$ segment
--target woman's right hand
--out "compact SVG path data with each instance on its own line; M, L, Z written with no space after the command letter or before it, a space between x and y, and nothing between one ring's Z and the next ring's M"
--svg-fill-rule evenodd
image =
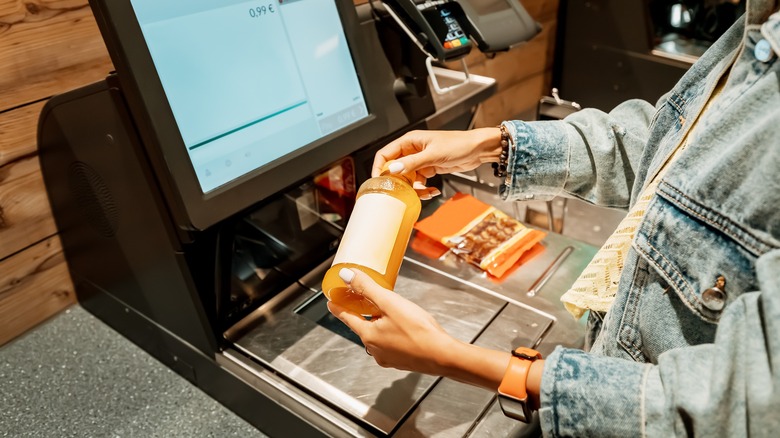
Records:
M331 300L327 305L330 312L344 323L361 338L366 350L380 366L447 377L496 391L502 379L511 356L508 352L492 350L460 341L447 334L431 315L416 304L397 294L380 286L362 271L344 268L339 272L339 276L354 292L371 300L380 311L380 315L370 320L349 312Z
M351 313L333 301L329 301L327 305L330 312L344 323L356 334L360 337L366 348L366 352L372 355L380 366L437 375L444 373L438 364L456 348L459 342L446 333L430 314L414 303L395 293L380 286L366 274L358 270L343 268L338 274L353 292L369 299L380 311L380 315L369 320Z
M386 163L393 161L391 168L391 173L398 173L414 171L428 179L436 174L442 174L472 170L484 163L498 161L501 150L501 134L499 128L480 128L466 131L412 131L393 141L379 150L375 156L372 169L372 176L378 176Z

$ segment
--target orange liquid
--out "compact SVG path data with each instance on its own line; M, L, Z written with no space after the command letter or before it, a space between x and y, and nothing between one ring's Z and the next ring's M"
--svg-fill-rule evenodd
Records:
M352 291L341 279L338 274L342 268L351 268L359 270L365 273L381 286L392 291L394 287L397 277L412 231L414 224L419 217L421 206L419 198L411 186L412 177L390 176L381 176L367 180L360 188L357 195L358 200L363 195L369 193L383 193L402 201L406 205L399 230L387 230L377 229L375 233L390 233L395 234L396 238L391 251L384 274L367 267L361 265L359 260L347 260L342 263L335 264L326 272L322 285L323 292L328 299L344 307L351 312L365 316L380 317L381 312L370 300ZM371 242L350 242L342 241L340 245L371 245ZM357 218L353 216L350 220L364 220L371 221L370 217ZM381 211L371 213L380 216Z
M392 290L395 284L388 284L385 277L373 270L353 263L339 263L328 270L323 281L323 292L328 299L346 308L351 312L365 316L370 316L375 317L381 315L379 309L368 299L350 289L341 279L338 275L339 271L343 268L350 268L360 270L368 275L382 287Z

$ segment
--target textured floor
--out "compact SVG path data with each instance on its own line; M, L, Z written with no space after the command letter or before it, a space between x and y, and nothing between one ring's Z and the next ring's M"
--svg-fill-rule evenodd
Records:
M0 349L0 437L265 437L260 432L79 307L75 306Z

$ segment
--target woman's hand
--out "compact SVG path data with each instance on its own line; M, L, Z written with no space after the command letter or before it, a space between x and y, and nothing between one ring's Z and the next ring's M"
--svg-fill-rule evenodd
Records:
M417 171L419 182L424 185L426 179L435 175L472 170L485 162L497 162L501 151L501 134L499 128L481 128L467 131L411 131L380 149L375 156L372 169L372 176L378 176L386 163L390 162L390 172L395 173ZM422 198L427 192L420 186L415 186Z
M389 290L382 288L363 272L356 270L342 269L339 276L356 292L370 299L381 310L381 316L368 321L360 316L350 313L334 302L329 302L328 307L331 313L342 321L360 337L366 348L380 366L437 375L442 375L442 362L449 347L459 342L446 333L430 314L412 302Z
M339 275L353 290L369 299L379 308L381 315L369 321L358 315L352 314L336 303L329 302L328 307L331 313L343 322L360 337L366 348L380 366L447 377L486 388L496 390L502 379L510 358L510 353L486 349L457 340L446 333L430 314L412 302L393 292L379 286L367 275L358 270L342 269Z

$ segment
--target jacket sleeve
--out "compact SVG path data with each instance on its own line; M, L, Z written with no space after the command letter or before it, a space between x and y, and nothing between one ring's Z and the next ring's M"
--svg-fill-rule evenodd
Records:
M508 159L509 177L499 190L503 199L548 200L558 195L574 196L600 206L628 209L635 172L649 135L649 129L655 109L650 103L635 99L624 102L608 113L593 109L585 109L575 113L560 121L545 121L531 122L513 121L505 122L516 148Z
M759 257L756 267L760 290L744 294L728 306L718 326L714 343L669 350L658 357L658 365L636 363L621 359L597 356L577 350L558 348L547 359L543 376L540 415L545 436L700 436L774 436L780 428L780 328L780 250L776 249Z

